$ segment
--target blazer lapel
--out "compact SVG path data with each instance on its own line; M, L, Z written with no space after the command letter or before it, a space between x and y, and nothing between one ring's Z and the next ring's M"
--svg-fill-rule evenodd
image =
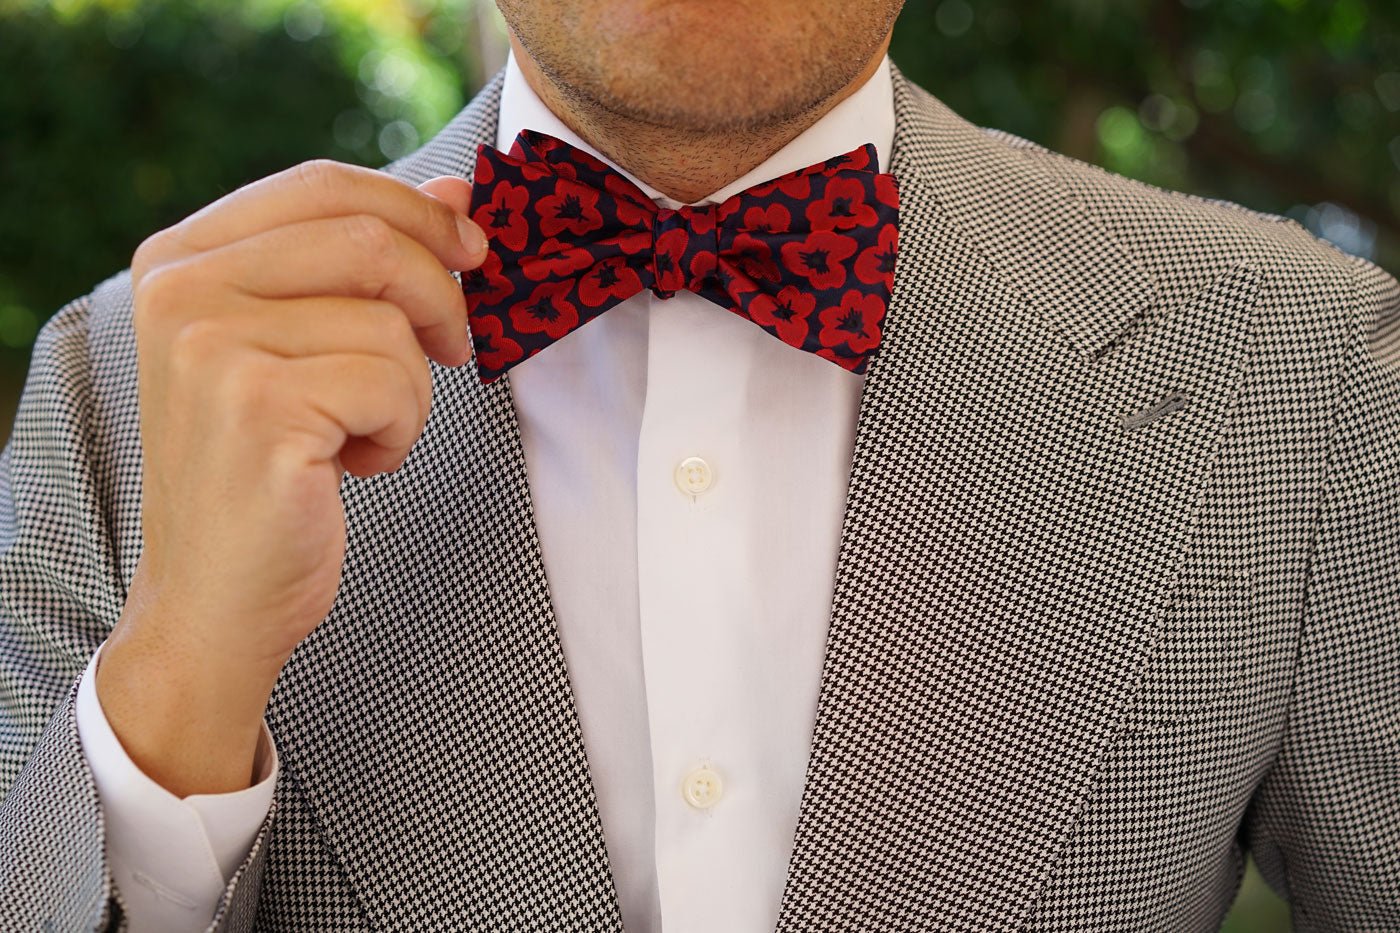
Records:
M864 385L811 758L778 929L1008 929L1027 916L1093 785L1097 764L1117 733L1137 674L1151 647L1244 359L1254 306L1254 276L1248 268L1231 269L1201 295L1189 342L1144 313L1154 306L1155 282L1052 177L896 74L897 129L893 165L901 190L901 256L884 342ZM1139 427L1123 418L1175 393L1188 400L1184 408Z
M620 929L620 919L596 804L540 554L508 377L483 387L470 366L450 369L433 365L434 403L426 430L401 470L366 480L347 476L342 486L348 542L339 596L328 618L296 651L283 673L269 713L287 783L308 800L326 841L341 862L373 926L383 929ZM425 149L388 170L412 184L445 172L471 177L477 144L495 141L500 76Z

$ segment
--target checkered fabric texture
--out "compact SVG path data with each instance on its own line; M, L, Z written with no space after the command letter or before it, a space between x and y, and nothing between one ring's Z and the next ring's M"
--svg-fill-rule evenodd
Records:
M902 193L901 259L883 347L864 386L811 759L779 930L1207 931L1218 927L1239 885L1246 850L1292 903L1298 930L1400 930L1400 288L1385 272L1315 239L1291 221L1136 183L999 132L975 128L897 73L894 167ZM283 761L273 809L210 930L618 930L621 919L537 540L508 376L484 387L471 369L434 367L433 416L402 470L342 484L350 541L337 604L284 670L268 714ZM0 475L0 926L4 931L124 929L104 858L102 818L73 724L74 683L118 615L141 547L136 363L126 274L67 306L43 328ZM412 184L442 173L470 177L477 143L495 141L499 75L439 136L386 171Z

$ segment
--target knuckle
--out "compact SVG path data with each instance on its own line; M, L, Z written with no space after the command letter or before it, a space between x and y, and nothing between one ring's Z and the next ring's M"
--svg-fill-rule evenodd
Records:
M404 354L398 374L403 410L407 413L411 410L415 437L422 431L429 417L433 393L432 368L426 356L420 352Z
M415 412L418 403L410 371L398 361L384 357L376 357L373 363L374 374L371 378L378 394L395 414L396 420L405 421L408 417L409 412Z
M407 355L405 372L407 379L407 385L415 397L425 399L431 396L432 380L432 370L428 359L422 352L414 352Z
M133 290L133 322L136 327L144 329L159 321L172 310L180 306L182 295L185 289L182 270L178 266L162 265L150 270L142 277Z
M370 327L373 337L378 345L387 347L399 352L413 352L417 346L416 337L412 325L403 311L393 304L380 303L372 306L370 314Z
M218 394L224 406L233 411L258 412L265 410L276 381L275 362L261 354L245 353L233 358L219 370Z
M174 365L181 371L196 374L206 372L216 353L225 343L224 329L215 318L197 318L181 325L173 334L170 341L170 357Z
M324 196L335 191L347 182L348 178L345 166L331 159L319 158L306 161L294 166L291 170L296 181L315 196Z
M375 215L367 214L354 214L346 217L341 221L347 238L359 255L359 260L373 263L374 267L383 268L384 264L394 262L397 246L393 231L388 223Z
M434 396L432 370L426 357L420 355L417 359L414 376L417 387L415 398L420 406L419 410L418 427L420 432L429 420Z
M164 243L165 231L159 231L144 239L137 247L133 253L131 264L133 281L139 284L156 264Z
M467 306L466 295L459 280L448 273L445 277L442 286L448 307L448 317L456 321L464 322L467 314Z
M379 346L386 348L392 360L392 368L386 370L409 395L418 400L431 395L432 371L419 339L417 331L404 313L396 306L386 303L375 306L373 330L374 338Z

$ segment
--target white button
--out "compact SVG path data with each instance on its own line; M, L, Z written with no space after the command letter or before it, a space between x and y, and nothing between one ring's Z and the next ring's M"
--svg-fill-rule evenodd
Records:
M699 457L689 457L676 466L675 480L678 487L682 492L693 496L697 496L709 489L713 482L713 472L708 462Z
M707 809L715 805L723 795L723 783L718 773L707 766L703 766L686 775L682 787L683 795L687 803L698 809Z

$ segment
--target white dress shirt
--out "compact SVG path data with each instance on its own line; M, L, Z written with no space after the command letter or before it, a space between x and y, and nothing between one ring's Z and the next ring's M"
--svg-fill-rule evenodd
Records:
M753 324L687 291L663 301L644 290L517 366L509 374L545 569L570 676L625 927L630 932L771 931L776 923L797 819L815 713L863 377L783 343ZM127 758L104 718L92 682L96 655L80 688L77 725L107 819L107 853L135 930L193 931L207 924L224 884L245 855L270 802L277 757L265 728L259 784L234 794L176 798L145 777ZM892 85L887 58L864 85L758 167L702 200L719 201L751 185L873 142L887 171L894 132ZM513 58L507 62L496 144L507 150L522 127L542 131L602 157L562 123L532 91ZM632 177L662 207L681 206Z

